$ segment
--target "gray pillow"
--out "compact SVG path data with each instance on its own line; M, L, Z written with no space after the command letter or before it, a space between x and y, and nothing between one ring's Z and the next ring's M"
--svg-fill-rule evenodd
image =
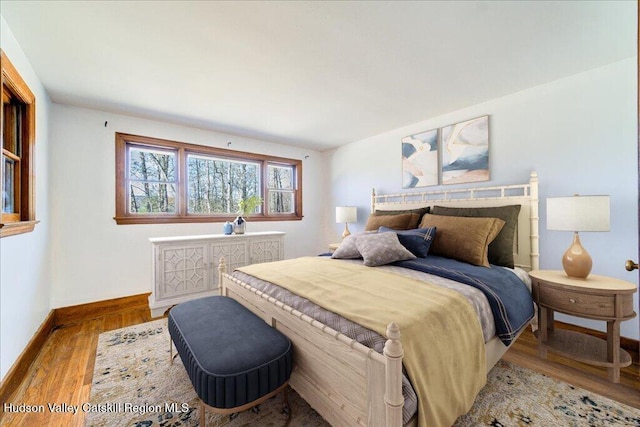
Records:
M363 264L366 266L376 266L383 265L402 260L414 259L417 257L404 247L400 242L395 232L385 232L381 233L361 235L356 238L355 243L357 248L364 260Z
M430 210L432 214L448 216L497 218L505 221L505 225L497 236L488 246L488 260L490 264L514 268L514 262L513 253L515 232L517 228L518 216L522 205L506 205L508 206L490 207L479 207L459 208L435 206Z
M354 259L361 258L361 255L359 251L356 246L357 235L351 234L343 239L338 247L331 256L331 258L338 259Z

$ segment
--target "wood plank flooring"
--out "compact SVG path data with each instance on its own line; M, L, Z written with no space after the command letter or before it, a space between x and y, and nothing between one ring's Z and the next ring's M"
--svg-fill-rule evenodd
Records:
M63 326L53 331L29 372L26 379L7 403L18 405L22 403L33 405L47 405L47 403L66 403L70 405L79 405L89 401L98 335L103 332L150 321L149 309L136 308L110 314L102 314L95 318ZM638 360L634 357L634 363L621 371L621 384L610 383L606 378L607 374L605 369L589 366L552 355L546 360L542 360L537 357L537 346L534 335L528 330L522 334L516 343L507 353L504 358L509 361L635 407L640 409L640 384ZM0 413L0 426L24 426L28 425L49 426L84 426L84 415L81 411L77 414L53 414L46 410L44 414L8 413Z
M152 320L148 308L137 308L103 315L96 318L66 325L53 331L31 368L25 380L9 401L13 404L45 405L45 413L5 413L3 404L3 411L0 415L0 426L26 426L30 425L47 426L84 426L84 414L80 411L75 415L69 413L53 414L46 410L47 403L66 403L70 405L79 405L89 401L97 344L100 333L145 322Z

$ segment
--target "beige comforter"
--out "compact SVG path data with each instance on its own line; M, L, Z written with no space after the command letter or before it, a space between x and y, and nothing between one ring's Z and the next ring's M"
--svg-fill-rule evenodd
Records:
M474 310L465 298L453 291L434 285L372 268L322 257L306 257L296 259L243 267L238 270L287 289L323 307L384 336L388 323L395 322L400 326L405 357L403 363L419 399L418 422L420 427L438 427L451 426L459 415L466 413L471 407L477 394L486 381L485 351L481 327Z

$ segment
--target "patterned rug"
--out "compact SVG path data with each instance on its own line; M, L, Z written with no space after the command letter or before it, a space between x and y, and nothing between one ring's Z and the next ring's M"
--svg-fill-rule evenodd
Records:
M179 357L169 364L169 336L165 319L100 334L86 421L86 426L133 426L137 427L158 426L198 426L200 408L195 393ZM506 362L501 361L489 372L488 383L478 396L471 411L457 420L455 427L478 426L640 426L640 411L595 394ZM207 410L207 425L235 427L244 426L328 426L326 422L293 390L288 391L290 410L285 410L281 395L270 399L256 409L229 416L218 416Z

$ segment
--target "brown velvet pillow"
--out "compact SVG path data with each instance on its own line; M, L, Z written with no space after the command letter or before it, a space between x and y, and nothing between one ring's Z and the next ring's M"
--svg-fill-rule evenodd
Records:
M399 210L375 210L373 214L374 216L385 215L394 215L403 214L407 213L418 214L418 217L415 224L410 224L410 227L407 229L413 229L418 228L418 225L422 219L423 215L430 212L430 207L429 206L425 207L413 209Z
M474 265L490 267L487 256L489 244L493 241L505 224L503 220L496 218L476 218L433 215L425 214L419 228L436 227L436 234L430 249L430 253L463 261Z
M365 227L365 231L370 231L374 230L376 231L382 226L398 230L403 230L417 228L416 223L419 218L419 214L411 213L405 213L407 214L389 215L375 215L373 214L369 216L367 223Z
M514 268L514 239L518 221L518 216L522 205L506 205L508 206L490 207L471 207L459 208L436 206L432 207L432 213L438 215L470 217L485 217L498 218L505 221L505 225L488 248L488 259L491 264Z

